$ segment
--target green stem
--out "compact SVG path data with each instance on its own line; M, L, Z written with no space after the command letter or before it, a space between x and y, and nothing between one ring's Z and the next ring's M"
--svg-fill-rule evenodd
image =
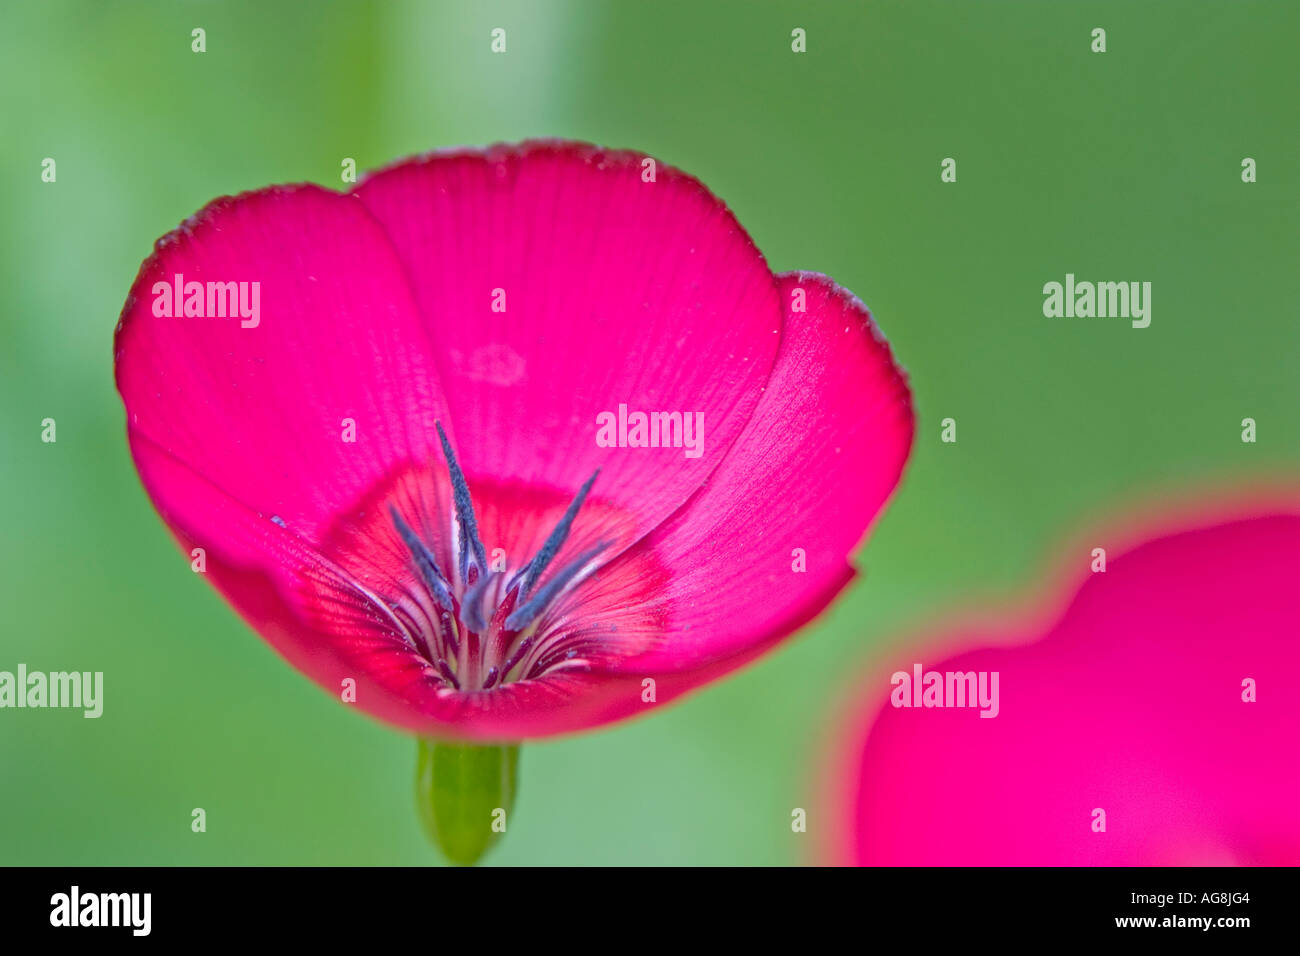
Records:
M518 744L478 745L418 739L416 786L417 809L426 831L434 843L451 862L462 865L473 865L503 835L513 808L517 784Z

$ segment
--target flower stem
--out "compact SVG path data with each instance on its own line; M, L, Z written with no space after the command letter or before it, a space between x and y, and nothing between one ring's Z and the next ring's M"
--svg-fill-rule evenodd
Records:
M472 866L495 843L505 831L513 806L517 784L519 744L479 745L422 739L417 739L416 800L421 822L433 842L452 863Z

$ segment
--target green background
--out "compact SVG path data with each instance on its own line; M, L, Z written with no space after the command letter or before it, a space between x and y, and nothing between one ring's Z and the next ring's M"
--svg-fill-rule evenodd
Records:
M0 710L0 863L436 863L413 812L414 742L353 712L283 664L187 566L140 488L124 442L124 415L111 381L111 334L130 283L153 240L215 196L278 182L312 180L338 188L343 156L365 169L417 151L538 136L572 137L649 152L698 176L729 203L776 269L824 270L865 298L911 375L920 425L906 481L859 559L866 573L813 627L751 668L645 720L523 749L520 799L494 863L800 863L834 824L814 813L807 836L790 833L790 809L817 807L816 765L832 711L877 654L919 623L973 598L1026 587L1080 521L1169 488L1285 470L1299 463L1300 245L1299 5L1292 3L761 2L277 3L5 2L0 15L0 282L0 667L105 672L105 716L86 721L78 711ZM1043 318L1041 285L1070 271L1082 279L1152 281L1153 324ZM508 53L489 53L489 30L507 29ZM940 444L939 421L957 418L958 443ZM1258 420L1258 444L1239 440L1244 416ZM958 182L939 182L943 157L957 158ZM207 833L191 833L190 808L207 809ZM791 53L790 30L807 29L808 53ZM42 418L57 419L58 443L40 442ZM1258 160L1258 183L1240 181L1244 156ZM40 182L42 158L57 159L57 183ZM1095 26L1107 29L1108 52L1089 52ZM207 53L190 52L194 26L207 29Z

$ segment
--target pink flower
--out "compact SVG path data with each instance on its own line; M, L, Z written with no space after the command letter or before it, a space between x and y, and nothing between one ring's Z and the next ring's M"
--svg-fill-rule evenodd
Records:
M876 865L1081 865L1300 864L1300 575L1300 509L1293 500L1275 514L1234 506L1124 551L1113 534L1096 534L1073 550L1068 604L1048 620L959 628L931 658L912 650L893 679L882 673L838 752L836 861ZM995 717L982 719L980 705L962 707L948 690L948 673L999 679ZM918 660L925 671L944 675L942 706L895 706ZM1106 548L1105 571L1101 567L1094 548ZM954 647L970 648L942 661Z
M896 485L910 447L913 424L908 387L863 305L823 275L775 275L726 207L693 178L639 155L568 143L541 142L409 159L372 175L345 195L310 185L275 187L215 201L161 241L140 270L118 327L114 354L133 456L148 494L195 564L267 641L319 685L380 719L429 737L508 741L572 731L644 712L745 663L817 615L855 574L847 559Z

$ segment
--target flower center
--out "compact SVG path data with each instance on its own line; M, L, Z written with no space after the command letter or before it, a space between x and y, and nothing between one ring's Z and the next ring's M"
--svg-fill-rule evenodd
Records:
M437 431L447 463L452 495L451 536L454 559L451 567L441 567L434 550L392 502L387 511L424 588L423 593L404 593L384 602L411 646L427 659L448 689L459 691L484 690L509 682L533 679L563 668L587 666L582 654L590 639L558 629L548 632L540 628L547 611L593 569L595 560L610 544L603 540L552 568L599 472L587 479L540 548L525 564L511 570L503 557L490 563L480 535L468 484L440 423Z

